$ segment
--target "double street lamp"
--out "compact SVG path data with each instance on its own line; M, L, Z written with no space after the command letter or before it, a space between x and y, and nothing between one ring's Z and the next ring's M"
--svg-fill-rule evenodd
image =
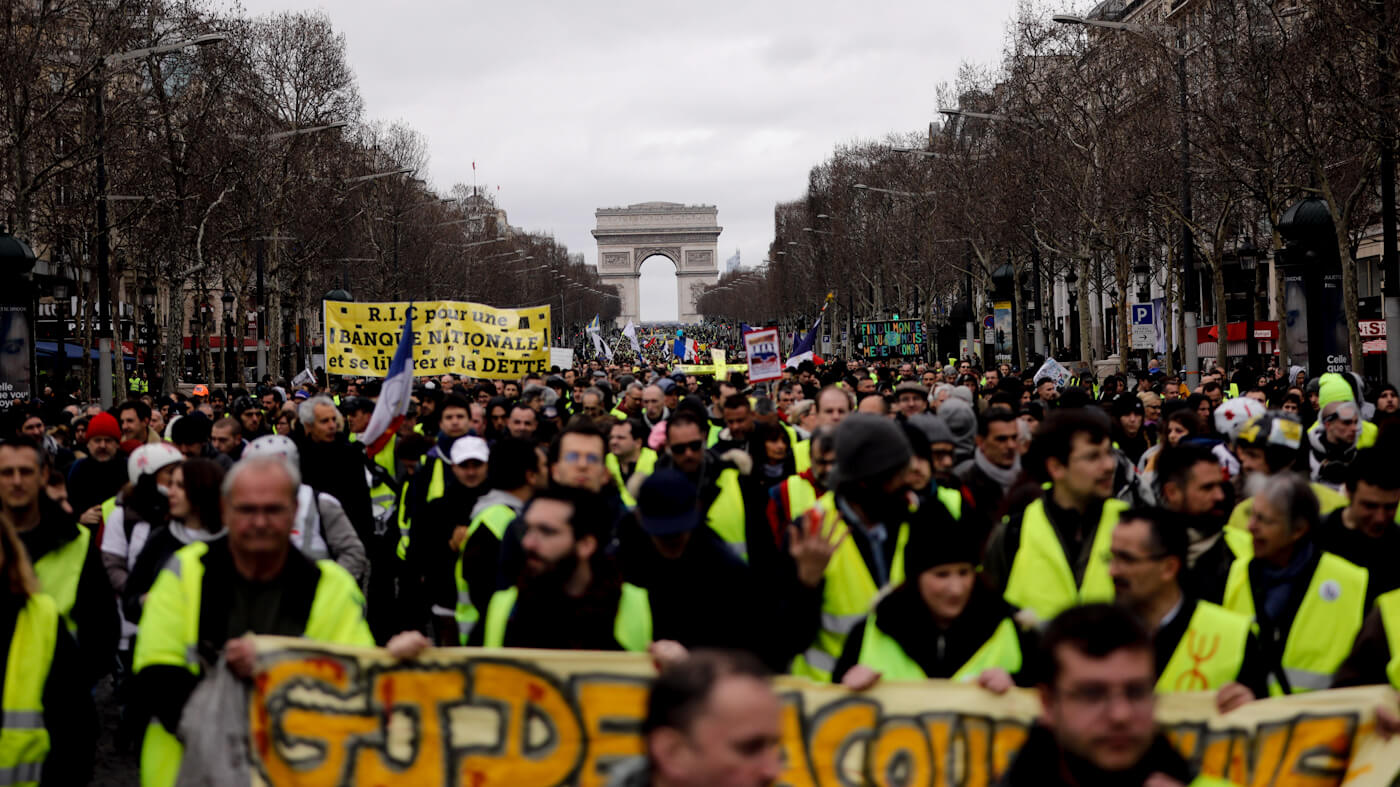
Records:
M1194 242L1190 225L1193 217L1188 106L1187 51L1184 47L1165 46L1168 51L1175 54L1178 88L1178 106L1180 117L1180 196L1180 210L1182 217L1180 233L1184 335L1182 341L1184 352L1184 380L1193 391L1200 374L1196 334L1199 299L1195 275ZM1130 32L1155 41L1153 30L1143 25L1095 19L1065 14L1052 15L1052 21L1064 24L1074 24L1110 30Z
M199 36L170 44L133 50L99 57L89 73L92 82L96 156L95 161L96 213L96 263L98 283L99 393L102 406L106 409L113 404L114 390L112 373L113 327L111 319L110 265L109 260L110 230L107 212L107 194L108 184L105 154L104 72L107 67L136 60L147 59L197 46L213 45L226 40L227 34L216 33Z

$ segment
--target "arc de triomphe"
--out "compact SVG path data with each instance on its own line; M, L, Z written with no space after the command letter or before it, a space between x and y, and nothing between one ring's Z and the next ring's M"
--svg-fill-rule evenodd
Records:
M692 206L667 202L647 202L620 208L603 208L596 211L596 227L592 233L597 240L599 273L602 285L616 285L622 299L618 326L624 326L629 319L640 324L638 281L641 263L651 256L664 256L676 266L679 321L683 323L699 322L701 317L696 304L704 287L718 279L717 240L723 229L717 224L717 207L707 205Z

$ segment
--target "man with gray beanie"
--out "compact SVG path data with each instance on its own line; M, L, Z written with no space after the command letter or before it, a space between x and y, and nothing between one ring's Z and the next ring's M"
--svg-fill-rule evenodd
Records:
M866 614L880 587L904 580L902 548L908 537L908 520L918 498L908 488L907 471L913 451L901 428L888 418L856 412L845 418L835 431L835 465L831 470L834 487L789 528L789 551L797 565L798 578L802 585L821 594L821 618L810 645L793 661L792 674L828 682L851 630Z

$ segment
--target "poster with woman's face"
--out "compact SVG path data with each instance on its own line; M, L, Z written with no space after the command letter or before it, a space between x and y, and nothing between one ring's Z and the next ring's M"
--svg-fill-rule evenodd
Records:
M31 399L33 386L32 369L33 349L32 345L31 316L23 304L0 304L0 409L6 409L16 402Z

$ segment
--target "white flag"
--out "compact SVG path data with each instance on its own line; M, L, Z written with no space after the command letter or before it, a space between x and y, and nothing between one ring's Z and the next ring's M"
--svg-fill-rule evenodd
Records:
M630 319L622 332L629 340L632 347L637 356L641 357L641 349L636 332L636 327Z
M299 387L305 384L313 384L317 381L314 374L308 367L294 377L291 382L292 387Z

